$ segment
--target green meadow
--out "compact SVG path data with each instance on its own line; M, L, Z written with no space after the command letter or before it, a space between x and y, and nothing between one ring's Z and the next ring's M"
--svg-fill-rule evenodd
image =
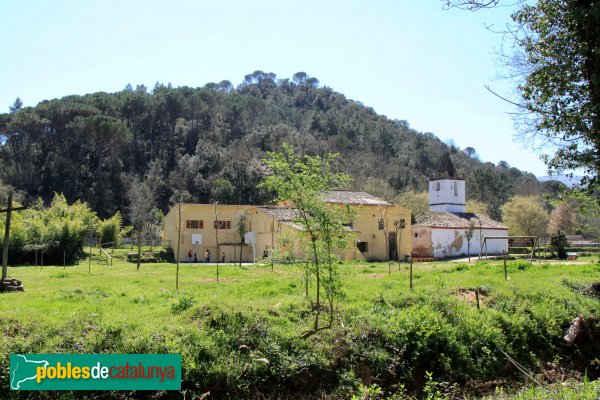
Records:
M304 294L305 284L301 267L289 265L219 265L219 281L215 264L180 264L179 291L175 291L175 263L142 264L138 272L134 264L115 257L112 265L95 259L72 266L10 266L8 275L23 281L25 292L0 294L0 398L55 398L57 394L8 392L8 361L10 353L182 353L182 391L153 393L152 398L298 398L359 399L394 398L560 398L598 398L600 389L596 380L600 375L599 318L600 300L589 285L600 280L600 265L591 263L567 265L509 260L506 281L502 262L413 264L413 292L409 287L409 264L385 263L350 262L338 265L343 284L334 326L304 340L300 337L312 324L311 304ZM562 341L572 319L582 314L588 325L588 332L568 347ZM117 392L108 394L80 393L60 393L63 398L83 397L143 398L148 394ZM315 290L309 281L309 297Z

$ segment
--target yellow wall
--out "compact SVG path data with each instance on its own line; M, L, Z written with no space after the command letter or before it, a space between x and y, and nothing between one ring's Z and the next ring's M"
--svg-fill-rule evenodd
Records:
M177 258L177 240L178 236L177 227L181 227L181 237L178 260L187 262L189 249L197 254L198 262L203 262L205 251L210 249L211 255L210 262L216 262L217 248L216 232L214 228L215 214L215 205L207 204L181 204L181 224L179 220L178 204L174 206L165 217L164 228L164 238L170 245ZM235 216L244 210L248 210L249 223L248 230L253 230L252 217L257 207L238 205L216 205L216 214L219 221L230 221L231 229L218 229L219 252L225 252L225 263L236 262L239 257L239 245L240 239L234 230ZM186 220L203 220L203 229L186 228ZM244 261L252 261L252 246L243 246L242 257ZM192 244L192 234L202 234L202 244Z
M406 256L410 254L412 248L411 233L411 214L409 210L398 205L384 206L363 205L354 207L356 213L356 218L353 224L353 230L357 233L358 241L367 243L368 251L361 254L357 249L355 258L363 258L367 260L379 261L383 261L387 260L388 254L384 232L391 233L396 233L394 222L404 218L405 226L404 230L399 228L396 241L400 242L399 251L399 256L402 261ZM379 230L379 221L382 218L384 222L384 230Z
M399 255L401 260L410 254L412 246L410 215L410 211L397 205L383 206L353 206L357 215L352 227L356 234L357 241L368 243L368 251L361 253L354 242L345 250L337 253L344 260L356 259L386 261L388 253L384 234L385 230L379 230L379 219L383 218L388 234L395 231L393 222L403 218L405 222L405 228L398 231L397 239L400 243ZM231 229L219 229L219 251L225 251L225 262L237 261L239 249L239 238L234 231L234 222L236 214L245 210L248 212L249 224L248 230L256 233L256 259L261 258L265 250L269 253L272 248L279 249L279 239L286 234L294 240L286 246L286 250L292 247L297 258L301 256L298 233L289 223L281 222L254 206L230 205L216 205L218 220L231 221ZM206 248L211 251L211 262L215 262L217 253L214 224L215 216L215 206L208 204L181 204L181 238L179 256L180 261L188 262L188 251L196 252L199 262L203 261ZM176 254L177 246L178 206L176 204L165 217L164 236ZM186 220L201 220L205 223L203 229L186 228ZM246 244L243 248L243 261L248 262L253 260L252 247ZM202 234L202 244L192 244L192 236L196 233Z

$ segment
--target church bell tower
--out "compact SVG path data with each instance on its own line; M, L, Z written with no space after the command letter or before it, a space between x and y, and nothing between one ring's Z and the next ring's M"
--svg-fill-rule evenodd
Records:
M429 210L433 212L458 212L462 213L466 212L466 203L465 180L458 176L448 153L444 153L437 174L429 183Z

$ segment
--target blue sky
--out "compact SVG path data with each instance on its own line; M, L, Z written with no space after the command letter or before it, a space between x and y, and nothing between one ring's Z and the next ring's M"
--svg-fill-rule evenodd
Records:
M510 114L512 107L488 92L484 86L489 85L501 93L511 93L510 83L495 78L502 72L494 53L501 45L501 36L486 30L485 24L500 28L509 20L510 8L500 8L473 13L457 10L444 11L439 0L353 1L245 1L123 0L119 1L3 0L0 4L0 31L3 59L0 63L0 111L5 112L18 96L28 107L42 100L99 91L120 91L127 83L147 85L151 89L157 81L178 86L202 86L208 82L228 80L237 86L245 75L256 70L275 73L280 78L291 78L295 72L303 71L319 79L321 83L394 119L405 119L417 131L434 133L444 141L451 139L460 147L474 146L482 160L496 163L501 160L537 175L545 175L545 167L531 146L513 141L514 129Z

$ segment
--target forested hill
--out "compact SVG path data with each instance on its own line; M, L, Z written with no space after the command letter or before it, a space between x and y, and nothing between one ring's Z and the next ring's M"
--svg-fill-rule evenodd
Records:
M44 101L33 107L23 107L18 99L8 113L0 115L0 171L2 181L23 192L24 197L50 199L54 192L64 193L68 200L83 199L103 218L125 208L128 183L136 176L149 180L159 205L165 210L174 193L182 193L184 201L256 204L269 202L269 194L258 187L263 169L259 160L268 151L279 150L285 141L306 154L340 153L339 168L354 177L354 186L388 198L405 189L425 190L429 176L433 174L444 151L450 151L458 173L468 179L468 195L496 207L514 194L539 193L543 188L534 176L502 163L498 166L478 161L474 148L460 149L444 144L433 133L421 133L411 129L406 121L391 120L358 102L349 99L304 73L296 73L292 79L276 79L275 74L258 71L248 75L236 88L228 81L208 84L200 88L166 86L157 83L151 91L144 86L128 87L117 93L96 93Z

